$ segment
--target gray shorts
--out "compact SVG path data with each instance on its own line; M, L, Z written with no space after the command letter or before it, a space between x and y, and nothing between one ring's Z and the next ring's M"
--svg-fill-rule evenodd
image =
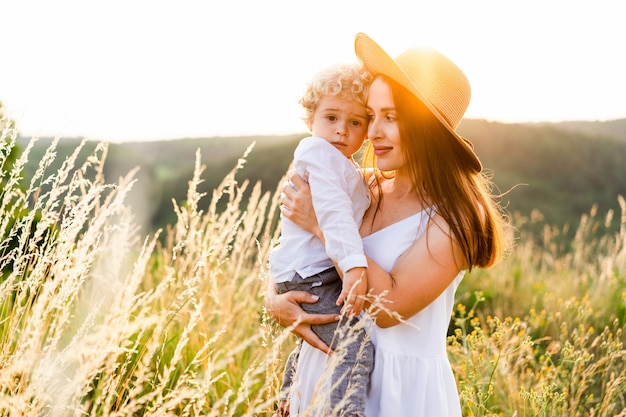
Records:
M342 290L342 280L334 267L305 278L296 273L291 281L284 282L276 284L277 291L281 294L290 291L305 291L313 294L319 296L318 302L311 304L302 302L301 306L307 313L320 314L340 314L341 307L335 304ZM318 325L312 325L311 328L328 346L333 347L333 337L339 323L335 322L333 323Z
M332 388L328 400L329 414L350 417L364 417L365 401L370 374L373 367L373 346L363 327L355 326L359 319L344 317L341 321L322 325L311 325L312 330L329 346L335 350L341 338L345 336L346 326L350 326L352 330L352 336L349 344L343 344L342 361L333 369L332 380ZM302 303L301 307L308 313L323 314L340 314L341 306L337 306L336 302L342 290L342 281L334 267L304 279L296 273L292 281L276 284L277 292L282 293L296 290L309 292L320 297L318 302L312 304ZM287 399L296 372L299 350L299 345L289 356L285 369L281 391L282 398ZM334 411L335 406L341 407L341 412Z

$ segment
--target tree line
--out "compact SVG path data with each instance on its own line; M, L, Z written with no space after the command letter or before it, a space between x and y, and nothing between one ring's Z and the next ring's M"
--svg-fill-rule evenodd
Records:
M582 215L595 206L600 213L619 210L617 195L626 195L626 119L604 122L537 123L515 124L469 119L463 121L459 127L459 133L472 141L488 175L492 175L502 204L509 212L529 216L531 212L540 213L547 223L558 225L576 225ZM297 143L306 133L302 132L290 135L198 138L185 138L177 140L110 144L105 169L106 179L112 183L135 167L139 167L136 184L130 202L144 219L145 226L148 232L172 223L175 218L172 201L182 202L186 197L187 183L192 177L196 152L200 151L202 164L206 165L199 191L204 193L207 205L212 191L235 165L250 145L255 144L237 178L255 183L260 180L264 190L274 190L287 170ZM40 138L31 152L25 182L35 169L52 138ZM80 142L81 138L62 138L58 147L59 161L72 152ZM88 155L95 146L95 142L85 145L84 154ZM20 138L18 142L22 148L31 138Z

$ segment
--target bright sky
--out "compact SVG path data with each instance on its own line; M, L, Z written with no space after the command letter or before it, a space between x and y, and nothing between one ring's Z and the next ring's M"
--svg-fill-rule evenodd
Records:
M193 137L294 133L306 131L297 102L310 75L329 64L354 61L353 38L358 31L367 33L393 56L414 45L432 46L450 57L463 69L472 84L473 96L466 116L507 122L528 121L597 120L626 118L626 28L623 1L529 0L522 1L354 0L207 0L203 1L117 0L98 1L70 0L2 0L0 7L0 100L24 136L80 136L107 141L170 139Z

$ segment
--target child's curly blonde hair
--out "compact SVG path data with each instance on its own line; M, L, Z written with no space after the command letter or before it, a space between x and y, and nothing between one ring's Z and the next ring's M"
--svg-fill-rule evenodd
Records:
M317 73L309 82L303 96L299 101L305 111L302 118L307 124L312 122L313 116L321 98L325 96L339 97L348 100L354 100L361 104L366 105L367 95L368 90L373 78L371 74L364 69L360 64L339 64L327 68Z

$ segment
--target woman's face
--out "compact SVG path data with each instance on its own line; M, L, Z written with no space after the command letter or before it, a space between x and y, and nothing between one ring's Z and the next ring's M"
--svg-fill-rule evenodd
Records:
M389 85L382 78L376 77L370 87L367 104L367 111L370 119L368 129L368 137L373 147L376 158L377 167L383 171L388 171L397 170L403 167L404 163L401 146L400 134L397 117L397 113L394 102L392 91Z

